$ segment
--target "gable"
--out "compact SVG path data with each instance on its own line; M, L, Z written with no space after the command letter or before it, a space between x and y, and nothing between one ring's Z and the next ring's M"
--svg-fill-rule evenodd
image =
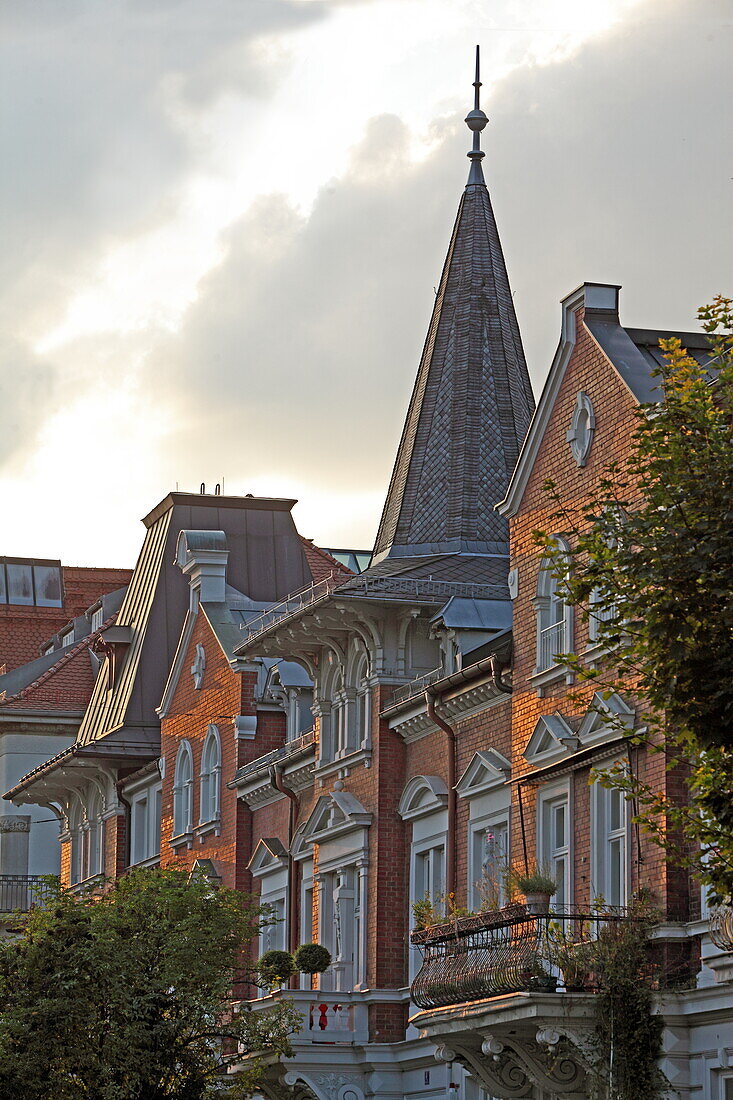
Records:
M335 790L318 799L304 827L303 838L304 843L323 843L350 831L367 827L371 824L372 816L351 793L341 790Z
M562 715L557 713L540 717L523 753L524 758L530 763L540 766L562 757L569 755L579 747L579 739Z
M594 408L594 432L603 432L611 422L615 427L611 439L617 439L619 415L627 407L630 416L639 401L592 333L592 326L600 322L605 328L617 330L627 339L631 353L640 354L618 321L618 286L586 283L563 300L561 336L547 379L504 500L496 507L500 513L510 517L517 514L531 479L541 484L550 475L555 481L562 464L554 450L551 457L552 471L539 469L546 437L550 434L560 447L560 456L565 458L567 466L582 476L584 467L577 467L568 433L572 431L573 415L581 392L590 397ZM578 326L576 313L584 309L584 322ZM591 457L599 453L597 437Z
M258 877L273 871L282 870L287 863L288 855L285 848L278 838L261 838L258 843L247 866L253 876Z
M444 782L440 777L434 776L419 775L410 779L404 789L398 805L398 812L403 820L412 820L429 815L446 807L448 799L448 790Z
M578 731L578 739L583 747L601 744L633 729L636 716L635 709L628 704L616 693L607 698L596 691Z
M500 753L496 749L478 750L456 786L458 796L464 798L471 798L504 785L510 777L511 769L510 762Z

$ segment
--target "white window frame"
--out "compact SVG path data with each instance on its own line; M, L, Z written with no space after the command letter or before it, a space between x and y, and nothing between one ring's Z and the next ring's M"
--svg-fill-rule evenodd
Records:
M482 904L477 885L484 875L484 860L476 859L479 847L483 849L486 836L491 832L503 831L505 838L502 865L505 869L510 866L511 856L510 811L508 808L484 815L469 822L468 885L468 904L470 909L478 911ZM498 905L499 909L507 903L506 885L503 879L501 866L496 869Z
M537 802L537 849L538 862L556 878L558 865L562 863L564 869L563 878L563 891L554 895L554 904L567 906L572 904L573 894L573 828L571 791L569 779L540 789ZM565 844L558 845L554 836L554 823L553 811L561 802L565 807Z
M212 724L208 728L202 751L201 762L199 801L199 822L196 832L202 841L205 834L211 832L219 836L221 813L221 782L222 760L221 739L218 727Z
M536 618L536 660L534 673L530 678L533 686L541 688L548 684L561 680L572 683L572 673L555 660L554 654L572 652L574 640L574 618L572 605L561 597L558 580L554 575L554 562L547 556L540 561L535 598L533 602ZM569 554L569 546L562 538L555 537L555 543L564 556Z
M622 792L614 788L606 788L596 779L591 790L591 888L593 897L603 897L607 905L623 907L627 905L630 892L630 851L631 845L629 805ZM621 871L620 882L612 882L612 862L611 857L613 848L620 848L619 867ZM619 802L621 820L616 828L611 827L609 820L613 801L617 797ZM629 766L625 756L603 763L604 770L618 764ZM613 896L618 886L618 897Z
M173 835L170 842L171 846L175 848L187 844L190 849L192 842L193 818L193 792L194 766L192 749L189 741L185 740L180 744L176 757L174 775L173 798ZM184 774L184 761L187 761L187 774Z
M103 626L104 621L104 609L101 605L94 610L90 618L90 629L92 633L98 630Z

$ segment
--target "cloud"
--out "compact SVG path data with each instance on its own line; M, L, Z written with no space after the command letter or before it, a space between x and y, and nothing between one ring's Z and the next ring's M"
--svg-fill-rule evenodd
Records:
M374 118L346 173L321 191L310 217L302 218L278 195L261 198L226 235L223 263L204 280L179 332L152 355L150 379L156 402L173 402L180 427L168 440L169 473L195 484L204 459L244 491L255 477L296 478L340 494L348 484L370 492L387 482L465 172L466 130L456 118L439 124L434 152L418 165L410 163L406 127L395 117ZM729 29L720 0L656 0L640 6L624 24L581 47L570 61L519 70L492 90L485 162L534 382L541 385L558 339L560 299L584 279L622 283L623 322L649 327L693 327L695 307L725 287L731 249L726 239L730 133L723 117L731 90ZM366 516L358 538L367 543L379 516ZM333 540L339 521L331 516L325 521Z

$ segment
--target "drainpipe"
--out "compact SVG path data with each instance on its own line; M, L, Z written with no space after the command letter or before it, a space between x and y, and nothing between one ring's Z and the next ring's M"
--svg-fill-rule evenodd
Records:
M288 865L287 872L288 894L288 910L289 950L294 953L298 946L298 912L297 867L292 852L292 846L298 809L298 799L294 792L283 784L283 767L275 765L270 768L269 774L271 783L276 789L290 800L288 831Z
M132 808L130 803L122 794L122 787L125 780L119 780L115 783L115 787L118 800L124 808L125 812L125 852L124 856L125 868L129 868L131 863L131 836ZM100 844L104 843L105 839L104 832L106 831L102 829L100 837ZM103 851L102 856L102 863L106 874L105 860ZM118 857L118 847L116 844L115 849L115 861ZM114 877L118 876L117 866L115 866Z
M494 686L501 692L508 694L512 694L512 687L505 682L502 678L502 671L497 654L491 654L489 659L491 672Z
M454 730L436 711L436 701L440 701L440 695L436 695L428 688L425 692L425 699L429 718L441 729L445 732L448 738L448 748L447 785L448 789L446 855L446 894L455 896L456 888L456 814L457 794L455 788L456 779L455 774L456 739Z

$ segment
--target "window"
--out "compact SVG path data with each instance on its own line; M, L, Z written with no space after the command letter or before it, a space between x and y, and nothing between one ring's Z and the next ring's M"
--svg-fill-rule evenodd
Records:
M174 838L186 836L191 833L193 816L192 812L193 766L191 747L187 742L183 742L178 750L175 769L173 794L174 812Z
M162 807L162 787L159 783L154 787L149 787L131 796L131 828L130 861L131 865L148 862L157 859L160 854L160 827Z
M600 896L609 906L623 906L627 903L628 863L628 820L627 803L622 791L614 788L606 788L596 781L593 788L592 815L592 890L595 896Z
M505 872L508 866L509 854L509 823L507 817L501 817L491 824L474 826L471 831L470 884L471 907L475 910L501 908L506 902Z
M270 918L260 927L259 940L260 954L272 949L285 950L288 943L287 914L288 880L288 852L278 838L261 838L258 843L248 865L253 878L260 880L260 904L269 906Z
M60 644L62 648L68 646L72 644L74 640L74 631L73 629L61 635L60 640Z
M595 419L593 407L590 397L585 392L578 392L571 425L566 434L566 438L570 445L573 457L579 467L585 466L591 449L595 427Z
M203 749L202 758L200 784L200 815L199 819L201 824L217 821L219 817L220 801L221 761L221 753L219 732L216 726L210 725Z
M91 615L90 626L91 631L94 632L98 630L103 626L104 620L104 609L100 604L100 607L96 608Z
M403 820L412 822L410 865L410 923L412 927L412 905L427 897L437 909L444 909L446 848L448 825L447 803L448 799L448 790L443 780L436 776L418 775L409 780L404 789L398 807L398 811ZM411 947L410 952L410 978L414 977L421 965L422 957L419 948Z
M332 954L332 965L323 976L324 989L330 979L332 989L336 991L348 991L353 989L357 975L356 956L361 939L360 877L356 866L350 865L322 875L319 895L320 901L321 941Z
M62 607L61 567L59 563L45 562L35 562L31 560L0 558L0 603L4 603L50 607Z
M556 568L552 560L547 558L542 561L539 572L535 605L537 620L537 647L536 672L540 673L557 667L557 655L570 651L573 645L572 626L572 610L565 600L562 584L555 574ZM562 551L568 549L559 538L556 542Z
M571 900L570 889L570 839L569 794L567 787L563 790L557 788L540 793L538 820L538 849L540 863L546 868L557 884L557 890L554 896L554 903L560 906L568 904Z

